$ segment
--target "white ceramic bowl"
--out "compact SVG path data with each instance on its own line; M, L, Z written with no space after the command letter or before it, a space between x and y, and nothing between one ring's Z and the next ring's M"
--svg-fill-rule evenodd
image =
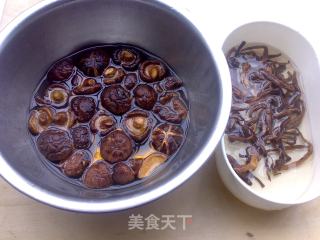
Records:
M317 137L319 132L320 112L319 101L320 77L319 64L317 56L309 42L297 32L290 28L276 23L268 22L255 22L241 26L233 31L227 38L223 45L223 51L226 53L231 47L236 46L242 41L259 43L263 43L278 49L292 60L297 68L301 78L300 86L302 87L304 94L303 98L306 104L307 111L302 124L302 128L309 128L311 133L309 137L313 144L314 150L310 165L310 171L307 173L298 168L288 170L294 173L294 182L290 181L287 186L282 189L278 189L277 193L271 191L266 194L256 190L242 181L235 172L227 159L224 139L223 137L215 153L218 172L227 188L239 199L245 203L254 207L267 210L276 210L298 204L304 203L313 199L320 195L320 158L319 160L320 141ZM301 187L299 183L308 178L308 183L298 196L291 193ZM282 196L279 196L279 191Z

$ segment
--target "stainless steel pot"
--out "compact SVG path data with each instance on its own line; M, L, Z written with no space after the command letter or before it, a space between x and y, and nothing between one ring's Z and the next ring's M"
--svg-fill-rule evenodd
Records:
M74 0L58 1L48 0L40 3L18 17L1 32L0 38L0 172L3 178L19 190L33 198L53 206L69 210L88 212L105 212L125 209L151 201L167 193L187 180L212 154L224 130L230 109L231 89L227 66L221 49L215 50L214 43L208 43L205 38L188 19L188 15L182 8L169 6L160 1L142 0ZM89 190L68 183L47 169L38 157L30 139L26 126L28 110L32 93L41 77L52 62L85 45L97 43L118 43L118 42L134 44L153 52L169 63L184 81L189 93L191 122L186 142L175 158L160 172L150 177L144 182L131 187L107 191Z

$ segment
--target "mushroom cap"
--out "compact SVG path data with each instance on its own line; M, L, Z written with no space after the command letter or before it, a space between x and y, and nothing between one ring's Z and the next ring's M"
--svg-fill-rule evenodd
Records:
M112 172L109 166L103 161L97 161L92 164L92 165L88 167L83 177L83 183L89 188L97 189L104 188L111 186L113 182L112 179Z
M55 84L54 87L52 84L48 89L48 93L50 101L51 101L51 105L58 107L63 106L68 102L69 92L65 87L61 86L59 86Z
M169 122L178 124L182 122L183 120L187 118L188 113L188 109L186 105L180 97L178 93L174 92L166 92L166 93L162 95L159 99L160 104L156 104L153 110L160 119Z
M136 50L127 48L121 48L123 49L118 49L114 52L113 56L113 60L116 64L121 65L124 69L128 70L132 70L136 69L140 62L140 55Z
M102 74L103 70L108 66L109 62L109 56L104 50L100 49L97 49L93 50L88 50L81 54L81 57L77 65L80 70L86 75L92 77L96 77Z
M57 129L52 128L41 132L36 142L38 148L42 155L43 155L49 160L53 162L57 162L62 161L66 159L72 154L73 150L73 143L71 138L67 132L63 130Z
M144 159L138 158L139 159L135 158L132 158L128 160L128 166L130 166L134 172L135 176L137 176L142 164L143 160Z
M146 84L140 84L133 90L136 105L137 105L142 108L147 110L151 110L156 102L157 100L157 96L158 96L155 90L150 86Z
M85 151L81 150L74 152L67 160L63 162L62 167L61 167L64 174L69 177L73 178L77 178L81 177L83 173L87 167L90 163L91 158L89 153Z
M107 111L98 111L91 120L90 123L90 128L92 133L98 133L103 136L104 135L115 129L116 125L116 121L114 117L106 112Z
M55 113L53 119L53 123L57 125L66 127L67 128L71 128L74 124L76 119L75 119L76 117L72 111L68 110L67 111L63 111Z
M118 129L116 129L104 137L101 141L100 147L101 151L101 155L103 159L111 163L113 163L123 161L127 159L131 154L133 150L133 144L128 136L122 130Z
M130 93L121 86L119 85L111 85L113 86L106 87L101 94L101 103L104 108L116 115L121 115L125 113L130 110L131 106L131 98Z
M87 95L96 93L100 91L102 87L102 84L97 82L94 78L87 78L83 80L81 84L77 86L73 89L73 93L77 95Z
M112 175L114 183L122 185L127 184L135 179L135 174L132 168L130 167L126 164L122 162L118 162L120 163L115 164L113 168L113 175Z
M118 68L111 66L107 68L106 68L103 73L104 80L102 81L106 84L112 84L121 83L124 77L125 77L125 72L120 68Z
M156 168L167 160L168 156L162 153L156 152L155 152L146 157L143 161L138 173L138 178L143 178L149 176Z
M75 115L78 121L82 123L84 122L88 122L94 115L96 110L96 104L95 100L92 97L78 96L71 100L71 109Z
M74 147L78 149L86 149L90 147L92 143L91 139L91 135L88 127L81 125L80 126L74 127L70 129L70 132L74 143Z
M179 147L180 147L182 143L184 138L184 134L183 129L179 126L166 123L164 123L157 126L152 133L152 139L151 143L154 148L158 151L168 155L171 155L176 152Z
M166 69L163 63L162 63L158 60L147 60L140 65L139 70L140 78L144 81L148 83L150 83L162 80L164 77L166 73Z
M148 135L150 132L152 126L152 120L147 112L140 110L134 110L130 112L125 116L123 123L124 128L135 141L140 142L144 140Z
M60 108L65 107L65 106L68 102L70 93L67 85L60 83L54 83L45 88L44 94L40 91L38 92L36 97L35 98L37 104L42 106L45 105L50 105L56 108Z
M164 88L167 90L174 90L180 88L183 84L182 80L174 76L171 76L166 78L164 84Z
M37 135L49 127L53 120L53 115L54 113L52 109L48 107L40 107L40 108L32 110L30 113L28 123L28 128L31 134L33 135Z
M58 62L53 66L52 66L47 75L47 78L51 81L65 81L69 78L73 71L74 65L72 59L68 58L69 59L65 59Z
M130 73L126 75L124 79L124 83L123 83L125 87L127 90L131 90L136 86L137 82L137 75L134 73Z

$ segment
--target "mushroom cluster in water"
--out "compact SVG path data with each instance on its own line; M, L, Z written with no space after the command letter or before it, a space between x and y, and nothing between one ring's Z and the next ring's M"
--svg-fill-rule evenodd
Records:
M37 148L44 157L58 168L66 176L89 188L106 188L112 185L124 185L148 176L160 165L174 156L181 146L185 138L188 124L188 109L187 94L182 82L164 62L142 50L131 46L119 45L106 45L83 50L58 61L51 67L38 88L33 98L29 115L28 127Z

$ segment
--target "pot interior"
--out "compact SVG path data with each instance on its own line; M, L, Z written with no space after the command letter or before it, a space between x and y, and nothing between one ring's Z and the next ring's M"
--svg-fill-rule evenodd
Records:
M212 134L216 126L220 112L221 100L221 87L218 72L210 51L198 31L182 15L162 4L152 1L106 1L92 0L90 1L69 1L52 3L34 13L16 27L0 47L0 72L1 76L0 87L1 102L0 107L0 152L5 160L15 172L24 177L27 182L56 196L81 201L100 202L111 202L116 199L124 199L134 195L139 195L166 183L177 175L182 172L184 168L192 163ZM157 55L169 64L184 82L188 92L190 103L190 125L186 141L174 159L158 172L141 183L130 187L109 191L90 190L68 183L48 169L40 159L31 141L27 128L28 111L33 91L50 65L58 59L85 46L103 43L126 43L139 46Z

